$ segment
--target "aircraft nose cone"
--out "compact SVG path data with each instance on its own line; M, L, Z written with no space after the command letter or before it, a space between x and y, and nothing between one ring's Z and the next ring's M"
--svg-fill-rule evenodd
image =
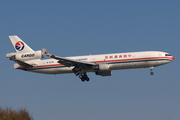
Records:
M174 60L174 57L172 55L171 60Z

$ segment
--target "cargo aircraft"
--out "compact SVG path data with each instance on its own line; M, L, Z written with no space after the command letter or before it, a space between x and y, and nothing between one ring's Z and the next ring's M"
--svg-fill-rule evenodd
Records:
M26 43L21 40L18 36L14 35L15 36L9 36L10 39L16 51L17 52L6 54L6 57L15 62L14 67L16 69L45 74L58 74L73 73L80 78L84 83L84 81L88 81L90 80L88 76L87 75L88 72L93 72L97 75L106 76L111 76L111 71L114 70L126 69L143 68L150 68L150 74L153 75L153 68L162 65L172 62L175 58L168 53L159 51L149 51L135 52L119 53L107 54L91 55L83 56L65 57L61 57L54 55L51 54L45 49L40 50L36 51L32 50ZM41 58L44 58L44 54L52 59L47 59L41 60Z

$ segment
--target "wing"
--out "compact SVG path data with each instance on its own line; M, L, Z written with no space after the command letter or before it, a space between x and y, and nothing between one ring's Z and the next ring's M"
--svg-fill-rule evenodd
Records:
M53 55L50 54L46 49L42 49L46 56L47 54L47 56L52 58L58 60L58 63L62 64L68 67L74 66L83 67L90 67L95 65L97 64L83 61L79 61L67 58L57 56Z
M20 65L26 67L35 67L25 62L18 60L12 60L14 61Z

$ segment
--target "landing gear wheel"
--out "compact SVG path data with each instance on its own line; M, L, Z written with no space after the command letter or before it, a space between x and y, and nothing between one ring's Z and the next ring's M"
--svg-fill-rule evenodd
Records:
M80 74L82 75L79 75L79 77L83 83L85 80L85 79L84 75Z
M87 77L86 80L87 81L91 80Z
M152 75L155 73L151 72L149 73Z
M83 78L80 80L83 82L86 80Z
M150 74L153 75L154 73L153 72L153 68L155 67L150 67Z
M90 80L86 73L82 74L80 74L79 77L83 83L85 80L88 81Z

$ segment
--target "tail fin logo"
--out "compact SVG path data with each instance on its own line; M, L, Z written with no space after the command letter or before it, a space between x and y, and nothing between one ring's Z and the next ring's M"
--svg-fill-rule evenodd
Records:
M21 51L24 49L24 43L20 41L18 41L15 45L16 50Z

